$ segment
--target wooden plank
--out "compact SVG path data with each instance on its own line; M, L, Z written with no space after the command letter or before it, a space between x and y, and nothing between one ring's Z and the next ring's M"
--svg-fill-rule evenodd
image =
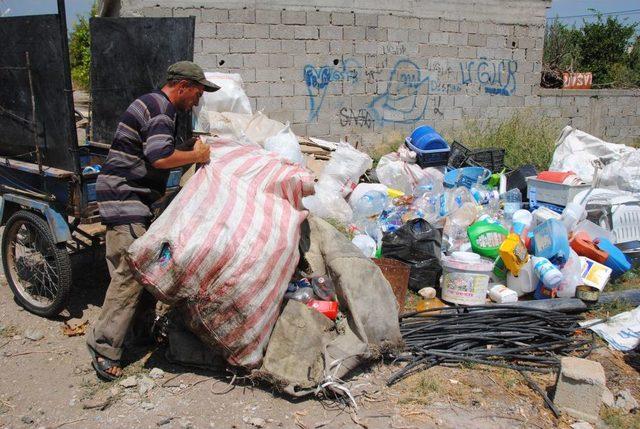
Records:
M37 164L30 163L22 161L15 160L3 157L0 157L0 166L3 166L30 173L39 174L39 168ZM73 172L44 165L42 167L44 175L49 177L62 178L72 178L75 174Z

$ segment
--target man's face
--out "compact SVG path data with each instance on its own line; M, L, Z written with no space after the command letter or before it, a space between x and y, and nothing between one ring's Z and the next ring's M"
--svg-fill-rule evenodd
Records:
M179 84L178 99L176 104L178 108L182 110L187 111L191 110L193 107L198 105L200 99L203 94L204 90L204 86L202 84L189 82L190 81L181 81Z

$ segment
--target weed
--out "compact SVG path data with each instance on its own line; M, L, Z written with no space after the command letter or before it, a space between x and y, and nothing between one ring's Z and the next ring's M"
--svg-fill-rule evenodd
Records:
M534 164L538 170L546 170L551 160L555 142L558 136L561 124L557 120L535 116L531 111L525 110L500 123L492 120L467 120L464 126L448 133L444 136L450 141L456 140L471 148L487 148L491 147L502 148L506 149L505 164L512 168L527 164Z
M0 326L0 337L9 338L19 334L19 331L17 327L13 325L10 325L6 326Z
M621 298L620 300L616 300L606 303L599 304L593 309L592 313L593 317L600 318L605 318L617 315L617 314L628 311L632 310L637 307L630 302Z
M381 157L389 153L394 152L404 143L405 136L399 132L391 132L391 133L383 135L383 139L382 142L375 145L367 151L372 158L374 162L374 169Z
M435 393L439 391L440 387L439 383L435 380L431 378L422 377L418 384L418 392L427 395L431 393Z

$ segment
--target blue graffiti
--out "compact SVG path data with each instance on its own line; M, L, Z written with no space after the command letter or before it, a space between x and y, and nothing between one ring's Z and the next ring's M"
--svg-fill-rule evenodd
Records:
M309 122L317 119L325 97L329 85L333 82L339 82L356 83L359 79L359 70L362 66L355 59L346 59L341 62L341 67L325 65L317 68L309 64L304 67L303 72L304 81L306 85L309 96L309 109L310 107Z
M427 100L429 76L423 76L419 67L413 61L406 59L398 60L390 72L386 89L384 93L375 97L367 107L375 121L382 126L388 123L407 124L413 124L424 117L427 107ZM422 90L424 96L424 103L419 102L418 96Z
M516 80L516 74L518 66L517 61L508 59L490 61L485 58L480 58L479 61L471 61L464 63L460 62L461 78L462 85L477 83L483 88L486 93L490 94L510 96L514 94L517 85Z

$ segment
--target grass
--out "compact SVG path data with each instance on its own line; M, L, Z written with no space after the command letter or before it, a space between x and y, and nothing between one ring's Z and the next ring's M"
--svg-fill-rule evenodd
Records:
M613 292L637 289L640 289L640 268L636 268L628 272L607 284L604 290L606 292ZM634 309L637 306L626 300L620 299L604 304L599 304L590 312L590 316L600 318L610 317L620 313Z
M437 380L434 379L427 376L421 376L415 385L411 387L411 393L403 397L399 400L399 404L416 404L425 405L433 402L433 398L441 389L441 387Z
M487 120L469 120L463 126L445 134L445 138L450 142L456 140L470 148L488 148L493 147L506 149L505 164L511 168L515 168L527 164L534 164L539 171L546 170L550 163L553 154L555 143L562 127L558 120L534 116L530 110L525 110L502 122Z
M640 429L640 415L636 414L632 414L619 410L605 408L600 414L602 419L607 426L612 429Z
M19 335L19 331L17 327L13 325L7 325L9 326L4 326L0 327L0 337L9 338L11 338L16 335Z

